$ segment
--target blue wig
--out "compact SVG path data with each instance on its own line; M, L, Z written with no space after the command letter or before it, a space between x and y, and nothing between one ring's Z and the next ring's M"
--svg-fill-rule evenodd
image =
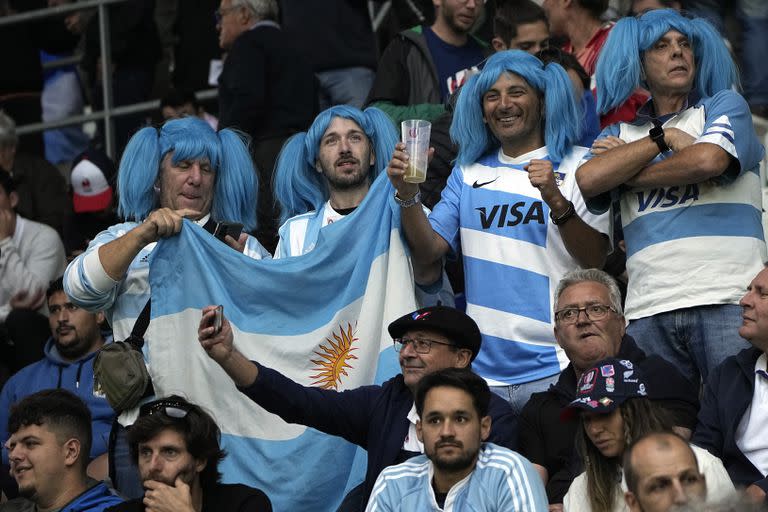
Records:
M599 113L605 113L622 104L632 93L636 87L645 85L643 81L643 52L651 47L670 30L676 30L688 38L693 48L696 73L693 86L701 97L710 97L719 91L739 85L738 71L720 35L710 23L702 18L688 19L672 9L650 10L639 17L629 17L619 20L611 31L598 59L596 73Z
M379 109L372 107L363 111L350 106L338 105L321 112L315 119L308 131L296 134L285 143L277 160L274 178L274 193L281 210L281 223L292 217L312 210L319 211L330 196L323 175L316 170L316 161L318 157L320 141L334 117L350 119L360 126L370 141L376 160L369 173L371 183L387 165L398 140L397 132L389 118Z
M216 221L234 221L242 223L248 231L256 228L256 205L258 186L257 176L244 136L230 129L224 129L217 133L204 121L194 116L167 121L161 128L147 127L140 130L130 139L121 159L118 176L119 214L125 218L141 222L154 210L160 207L159 197L153 188L160 178L161 163L166 154L172 152L172 162L176 164L181 161L207 158L216 172L211 213L212 218Z
M545 113L544 128L544 140L551 158L559 162L570 150L574 143L579 139L580 125L580 105L570 80L565 70L556 63L543 64L538 58L519 50L510 50L496 53L488 59L481 73L470 78L461 89L450 130L451 139L459 146L457 161L458 165L470 165L490 150L500 147L500 142L493 134L484 121L483 96L504 73L514 73L522 78L543 97L542 107Z

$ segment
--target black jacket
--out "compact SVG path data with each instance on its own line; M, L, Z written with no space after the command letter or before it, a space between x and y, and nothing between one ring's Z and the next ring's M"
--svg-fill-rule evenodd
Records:
M562 372L558 380L548 391L533 394L521 413L518 426L518 451L532 462L546 468L549 474L546 490L550 503L561 503L572 481L582 470L580 462L575 452L574 444L577 428L577 418L561 421L560 416L562 409L575 398L577 380L574 368L570 364ZM669 362L658 356L647 356L636 344L632 337L625 335L619 348L617 358L630 360L639 367L645 376L649 397L671 413L675 424L692 429L695 425L698 406L698 390Z
M239 484L217 484L214 489L203 493L203 499L202 512L272 512L272 507L270 501L266 495L260 490ZM109 508L104 512L143 512L145 508L141 497Z
M225 60L219 80L219 128L237 128L247 133L257 142L261 139L289 135L306 129L314 118L316 103L315 78L310 66L281 29L273 25L261 25L242 33L235 40Z
M368 463L364 487L366 500L370 494L377 477L384 468L397 463L410 423L407 416L414 403L413 394L405 385L401 374L386 381L381 385L371 385L341 392L302 386L274 370L259 365L259 376L251 386L240 390L264 409L279 416L286 422L306 425L328 434L338 436L366 449L368 453ZM491 433L488 442L514 449L514 417L509 403L492 393L488 414L492 417Z
M728 358L710 373L703 392L698 421L692 442L720 458L734 484L746 486L756 484L768 493L768 476L763 474L749 461L736 444L736 432L743 416L752 401L755 383L755 363L763 352L753 347L741 351L736 355Z

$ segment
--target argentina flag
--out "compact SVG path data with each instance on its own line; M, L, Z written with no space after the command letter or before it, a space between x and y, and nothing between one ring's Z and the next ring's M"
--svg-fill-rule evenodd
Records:
M208 357L196 338L202 306L221 303L235 333L235 346L247 357L279 371L302 385L342 390L384 381L400 371L386 325L400 316L415 309L413 274L399 227L401 213L392 198L394 192L384 173L374 182L362 205L344 219L321 229L315 249L300 257L255 261L227 247L187 219L179 236L161 240L151 256L152 317L148 331L148 363L157 395L179 394L211 411L222 431L222 446L229 452L221 467L224 483L240 482L265 490L276 510L307 511L334 511L347 491L362 481L366 462L355 445L304 426L285 423L241 394L223 370Z

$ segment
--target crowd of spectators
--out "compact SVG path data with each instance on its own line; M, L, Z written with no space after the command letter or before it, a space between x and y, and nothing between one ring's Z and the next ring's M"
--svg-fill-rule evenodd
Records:
M453 510L588 511L747 510L768 509L768 259L763 224L763 146L754 126L768 115L768 70L759 57L768 44L768 3L759 1L455 0L368 2L300 0L179 0L164 24L156 0L128 0L109 4L109 66L102 61L99 16L92 7L0 29L0 45L16 48L0 81L0 479L0 512L44 510L144 510L153 511L273 510L270 490L291 482L271 482L261 490L230 476L221 437L228 426L191 396L157 396L150 384L131 407L117 407L96 376L101 348L144 335L153 300L153 250L193 222L251 260L289 259L327 250L346 251L333 243L333 231L384 189L395 218L404 259L411 270L414 309L390 311L383 324L395 344L386 378L340 392L296 381L261 358L246 357L239 325L216 305L202 307L193 346L232 381L249 405L356 445L367 453L367 462L355 463L359 478L331 510ZM17 127L103 109L105 92L116 107L160 98L158 111L115 117L116 155L107 155L102 122L88 130L78 124L19 136ZM427 180L419 185L404 178L411 158L399 140L400 123L411 118L432 122ZM68 6L77 0L0 0L0 18L47 7ZM389 16L377 34L370 19L377 8ZM49 67L45 63L78 54L80 63ZM218 99L201 101L194 92L213 87ZM273 461L253 460L254 467L267 474ZM158 26L172 26L173 38L160 37ZM168 369L147 365L152 380ZM295 489L296 503L315 489ZM150 330L144 345L163 342Z

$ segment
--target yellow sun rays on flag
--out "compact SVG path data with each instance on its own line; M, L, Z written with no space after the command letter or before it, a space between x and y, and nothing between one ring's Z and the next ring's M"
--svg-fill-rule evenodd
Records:
M309 378L316 379L311 385L327 389L338 389L342 376L348 376L346 369L353 369L347 362L358 358L350 352L358 349L351 345L359 339L355 337L355 331L352 325L348 322L346 332L340 324L338 335L335 331L332 338L326 338L327 344L319 347L322 352L318 351L313 352L321 358L310 360L316 365L314 369L317 373Z

